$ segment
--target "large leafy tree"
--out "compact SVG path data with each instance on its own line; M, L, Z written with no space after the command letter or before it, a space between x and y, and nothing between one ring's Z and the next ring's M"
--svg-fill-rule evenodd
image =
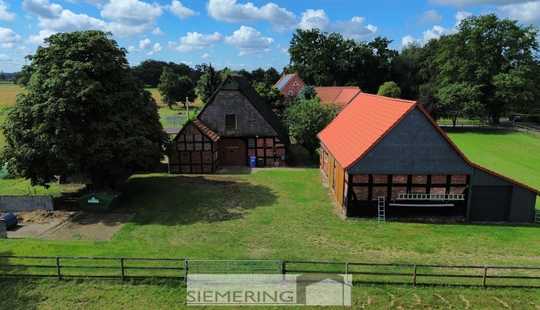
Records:
M203 73L197 83L196 89L196 93L199 98L206 104L210 98L220 85L222 81L222 77L220 73L216 71L212 65L202 65L198 68ZM228 73L231 70L227 70Z
M158 89L163 99L167 104L170 108L178 102L184 102L186 105L186 97L191 103L195 98L195 92L193 83L189 77L185 76L181 76L177 74L169 67L165 67L161 76L159 86L158 84Z
M437 52L435 60L440 72L437 78L440 84L465 83L478 86L480 92L479 101L488 118L494 123L498 123L500 117L512 108L512 102L519 102L524 105L535 98L529 94L529 79L534 79L534 75L538 73L532 70L536 63L535 55L538 51L537 32L533 27L522 26L513 21L506 19L499 19L495 14L476 17L471 17L463 20L458 29L457 33L448 37ZM513 99L511 94L520 98Z
M330 123L337 113L336 109L333 106L321 104L319 98L309 99L311 100L300 99L295 102L286 109L285 114L285 122L289 130L291 137L298 143L304 146L312 155L319 146L317 134Z
M154 100L133 77L126 58L126 51L122 49L105 33L98 30L56 34L46 39L46 47L39 47L26 70L30 74L25 93L19 95L16 105L10 113L3 128L7 144L2 154L2 160L7 163L10 172L28 179L35 185L46 185L56 180L58 176L82 175L90 179L94 187L99 189L114 187L126 179L135 172L150 169L159 164L162 154L162 147L167 138L162 129Z
M439 113L450 118L451 118L454 128L459 117L467 117L472 118L482 113L482 107L478 101L481 95L480 88L479 86L463 83L451 83L446 85L443 85L437 90L436 95L440 101L439 106Z
M171 62L168 63L166 62L154 60L145 60L140 64L132 68L134 76L139 80L145 85L151 87L155 87L159 84L161 75L165 67L172 70L176 74L182 76L189 76L192 81L196 81L198 78L198 74L192 69L187 65L182 63L178 64Z

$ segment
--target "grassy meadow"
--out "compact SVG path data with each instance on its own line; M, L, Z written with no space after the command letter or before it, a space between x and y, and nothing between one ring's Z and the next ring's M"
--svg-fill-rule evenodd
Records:
M201 176L185 176L161 174L136 175L131 178L125 188L117 211L136 214L110 241L18 239L0 240L0 255L35 255L157 257L188 257L195 259L303 259L396 263L502 265L540 265L540 226L517 226L401 223L391 222L381 225L370 219L343 220L336 215L326 188L321 183L318 169L302 168L257 169L253 174ZM126 309L182 309L186 291L176 282L162 282L122 283L115 281L0 280L1 308L18 309ZM517 289L487 289L439 287L413 288L406 286L376 286L366 285L353 288L354 308L379 309L383 308L540 309L540 295L537 290ZM501 131L495 132L469 132L451 133L450 137L474 162L540 189L540 135ZM32 186L26 181L18 179L0 181L0 194L46 193L56 196L71 188L54 185L47 189ZM164 127L174 127L188 119L182 107L171 109L160 104L159 112ZM13 86L0 84L0 123L14 102Z

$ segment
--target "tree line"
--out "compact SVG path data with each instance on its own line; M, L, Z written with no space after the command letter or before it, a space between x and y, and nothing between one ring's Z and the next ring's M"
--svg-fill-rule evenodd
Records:
M540 89L537 85L540 78L540 64L538 54L537 29L531 26L524 26L507 19L500 19L493 14L464 19L453 33L432 40L423 45L419 44L410 45L399 51L390 48L391 41L385 38L378 37L369 42L360 42L345 38L337 33L324 33L317 30L297 30L293 36L290 46L291 63L287 70L291 72L298 72L308 85L334 86L357 85L365 92L382 94L407 99L418 100L427 107L434 117L447 117L455 120L460 117L489 119L492 123L498 123L500 117L513 113L533 114L540 111Z

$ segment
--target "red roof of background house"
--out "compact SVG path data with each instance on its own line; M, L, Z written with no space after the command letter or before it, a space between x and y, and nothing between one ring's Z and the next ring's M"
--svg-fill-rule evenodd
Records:
M540 191L527 185L483 167L469 160L423 108L414 101L403 100L363 93L359 93L331 123L317 135L323 144L344 169L348 169L355 163L362 158L379 142L414 108L418 108L427 118L433 126L467 164L473 167L527 189L540 196Z
M372 147L410 111L416 106L416 102L384 97L363 93L359 93L345 108L324 130L319 133L319 137L322 142L342 167L347 168L369 151Z
M361 92L360 88L352 86L350 87L315 87L315 91L323 104L332 104L338 106L339 108L343 108L347 105L353 100L355 96Z

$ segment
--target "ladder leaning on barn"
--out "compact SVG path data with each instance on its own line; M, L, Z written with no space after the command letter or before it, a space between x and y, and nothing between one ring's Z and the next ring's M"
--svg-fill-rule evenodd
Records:
M384 196L379 196L378 199L378 221L379 223L387 221L386 220L386 214L385 205L386 205Z

